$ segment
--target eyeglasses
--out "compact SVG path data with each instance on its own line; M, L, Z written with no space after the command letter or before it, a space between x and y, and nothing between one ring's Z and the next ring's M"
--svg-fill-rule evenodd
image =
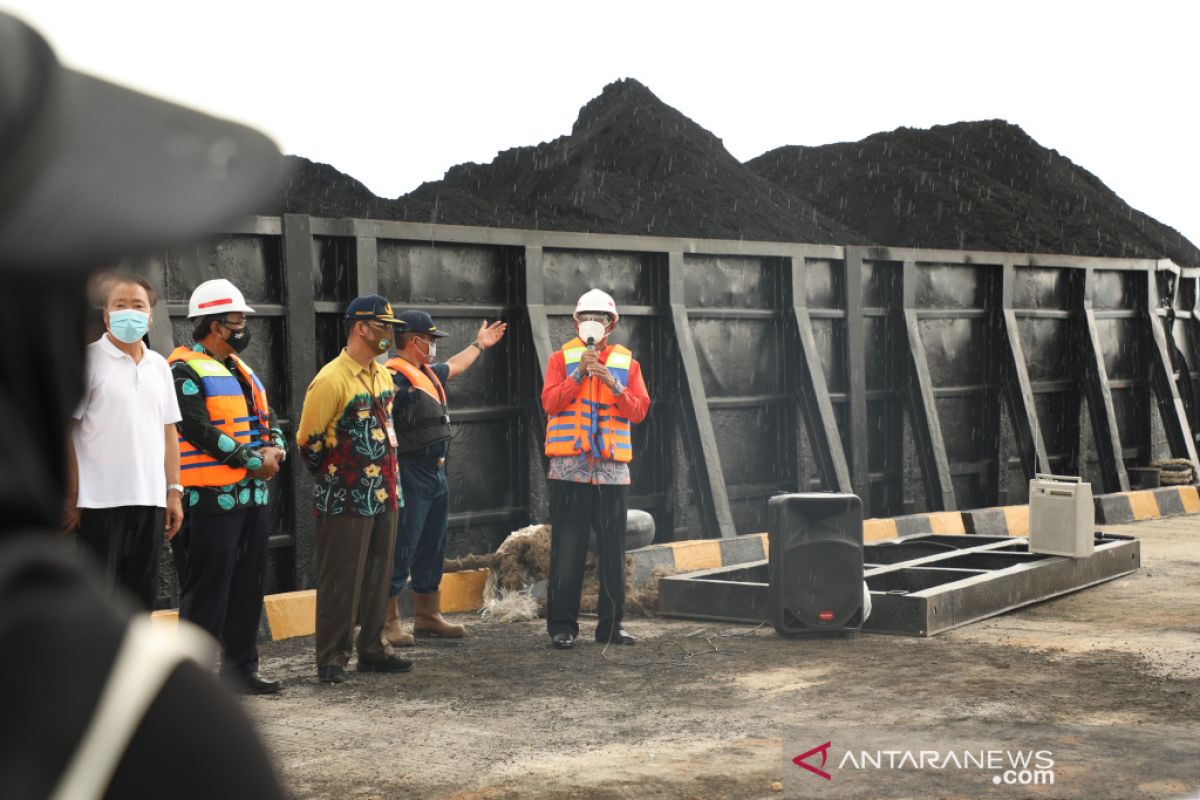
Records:
M393 325L389 323L385 323L374 320L364 322L369 327L386 332L391 332L393 329Z
M582 322L587 321L599 322L606 325L611 322L611 318L608 314L602 313L584 312L579 314L578 320Z
M221 321L221 325L234 332L237 332L245 330L247 326L245 321L231 323L230 321L223 319Z

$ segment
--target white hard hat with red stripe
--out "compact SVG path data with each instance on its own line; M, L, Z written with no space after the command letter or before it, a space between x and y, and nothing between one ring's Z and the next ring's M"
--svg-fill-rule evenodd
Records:
M620 318L613 298L605 292L598 289L591 289L580 297L577 303L574 314L575 318L582 312L601 312L611 315L614 323Z
M246 304L243 294L228 279L213 279L200 284L192 293L189 302L188 319L193 318L235 312L254 313L254 309Z

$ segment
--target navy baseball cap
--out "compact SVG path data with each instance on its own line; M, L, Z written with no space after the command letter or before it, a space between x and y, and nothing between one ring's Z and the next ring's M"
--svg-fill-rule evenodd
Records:
M374 294L368 294L357 297L347 306L344 317L346 320L361 321L377 321L392 324L403 324L402 320L397 319L393 314L392 307L385 297Z
M430 314L421 310L409 310L400 314L398 319L406 325L404 332L409 333L426 334L438 338L450 336L445 332L438 330Z

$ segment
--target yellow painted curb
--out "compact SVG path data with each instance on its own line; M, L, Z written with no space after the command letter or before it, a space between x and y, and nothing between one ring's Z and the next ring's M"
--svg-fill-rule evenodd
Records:
M1161 516L1157 501L1152 491L1137 491L1126 494L1135 520L1139 521L1158 518Z
M178 621L178 611L174 609L168 610L160 610L152 612L151 617L153 623L168 625L175 625Z
M1200 513L1200 494L1195 486L1185 486L1178 489L1179 494L1183 507L1187 513Z
M675 568L680 571L689 571L705 569L714 569L722 566L720 540L715 539L676 542L670 543L674 556Z
M930 523L931 529L934 534L966 534L962 516L959 512L935 512L926 515Z
M303 590L299 591L264 596L264 605L272 638L276 640L309 635L315 633L316 607L316 590Z
M312 635L315 631L317 590L298 591L264 596L264 606L273 640ZM439 587L442 594L441 609L446 612L475 611L483 605L483 588L490 570L482 569L445 574Z
M475 611L483 606L483 589L491 570L486 569L467 570L444 574L439 587L441 595L441 611L446 612Z
M1008 535L1013 536L1028 536L1029 532L1029 509L1028 505L1022 505L1018 506L1006 506L1002 508L1005 518Z
M863 524L863 542L869 542L895 538L898 536L897 526L895 520L891 518L876 519L865 520Z

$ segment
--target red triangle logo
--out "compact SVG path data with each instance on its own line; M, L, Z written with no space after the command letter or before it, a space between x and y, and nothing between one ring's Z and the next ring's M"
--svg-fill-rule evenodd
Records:
M798 766L803 768L826 780L831 780L831 775L822 769L826 763L828 754L828 750L831 746L831 741L828 741L823 744L793 758L792 762ZM806 763L805 759L815 755L818 751L821 755L821 763L819 768Z

